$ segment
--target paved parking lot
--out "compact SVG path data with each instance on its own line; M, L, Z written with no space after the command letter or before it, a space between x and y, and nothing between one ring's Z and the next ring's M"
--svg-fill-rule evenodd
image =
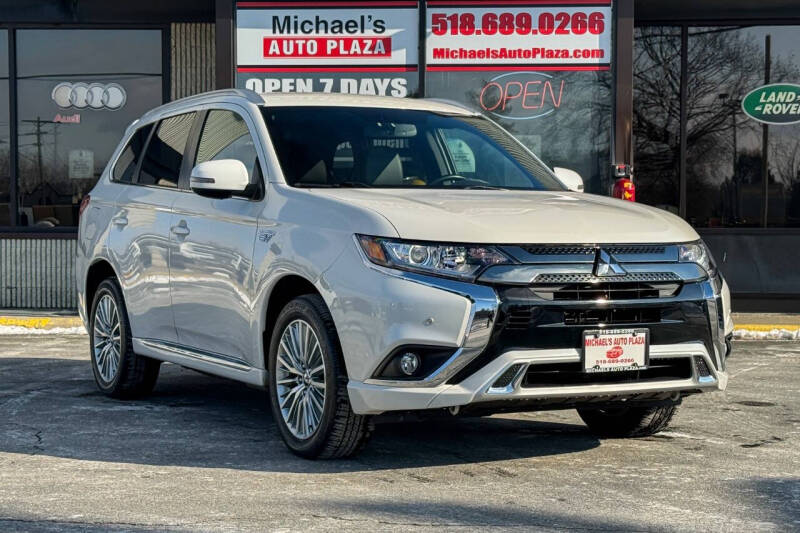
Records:
M166 364L153 398L129 403L107 399L98 393L91 379L86 336L0 336L0 531L301 530L408 530L444 526L453 530L490 529L711 531L800 530L800 343L739 342L730 363L732 378L728 391L685 400L669 432L639 440L599 440L588 434L574 411L506 415L487 418L379 425L367 450L354 460L309 463L286 452L273 426L263 392Z

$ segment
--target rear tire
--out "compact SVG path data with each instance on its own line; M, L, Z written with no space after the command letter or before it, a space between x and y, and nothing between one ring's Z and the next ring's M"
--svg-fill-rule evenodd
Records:
M269 394L272 413L284 441L292 452L302 457L313 459L322 459L348 457L360 451L371 434L372 425L370 417L354 414L347 393L348 378L333 320L322 298L317 295L303 295L289 302L279 314L271 337L268 365L270 385Z
M667 406L645 407L629 407L618 409L599 409L581 408L577 409L579 415L594 434L604 437L617 437L621 438L650 436L666 429L677 409L676 404Z
M160 370L160 361L138 355L133 351L131 330L121 289L115 279L109 277L100 283L95 293L90 314L89 327L90 355L95 382L102 393L114 398L124 399L138 397L151 393L154 387Z

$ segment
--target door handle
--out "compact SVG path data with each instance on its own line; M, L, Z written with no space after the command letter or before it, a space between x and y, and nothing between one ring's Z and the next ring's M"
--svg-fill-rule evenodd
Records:
M178 225L171 227L171 232L176 235L182 237L189 235L190 231L186 224L186 222L182 220Z
M128 223L128 218L123 215L120 215L113 217L111 221L114 225L123 227L127 225Z

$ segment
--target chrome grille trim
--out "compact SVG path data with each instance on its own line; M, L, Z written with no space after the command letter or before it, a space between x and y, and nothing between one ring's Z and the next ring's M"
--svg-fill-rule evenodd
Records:
M622 263L628 274L621 276L614 276L598 278L593 275L593 263L518 264L508 265L498 265L487 268L478 280L484 283L510 285L518 285L570 283L585 283L600 282L604 283L643 282L689 282L707 279L707 273L696 263L661 263Z
M668 244L606 244L548 245L525 244L502 246L503 251L522 264L544 264L563 263L578 264L593 263L598 250L602 249L614 257L620 263L655 263L678 262L678 245Z
M673 272L665 272L637 273L633 272L623 276L596 277L592 274L578 273L544 273L536 275L532 281L533 285L544 284L583 283L615 283L638 282L678 282L682 279Z

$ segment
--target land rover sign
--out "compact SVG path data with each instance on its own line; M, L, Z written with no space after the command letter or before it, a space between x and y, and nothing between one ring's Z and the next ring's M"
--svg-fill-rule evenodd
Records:
M746 95L742 101L742 107L745 114L758 121L764 123L778 125L790 124L800 122L800 85L784 83L767 85L757 88Z

